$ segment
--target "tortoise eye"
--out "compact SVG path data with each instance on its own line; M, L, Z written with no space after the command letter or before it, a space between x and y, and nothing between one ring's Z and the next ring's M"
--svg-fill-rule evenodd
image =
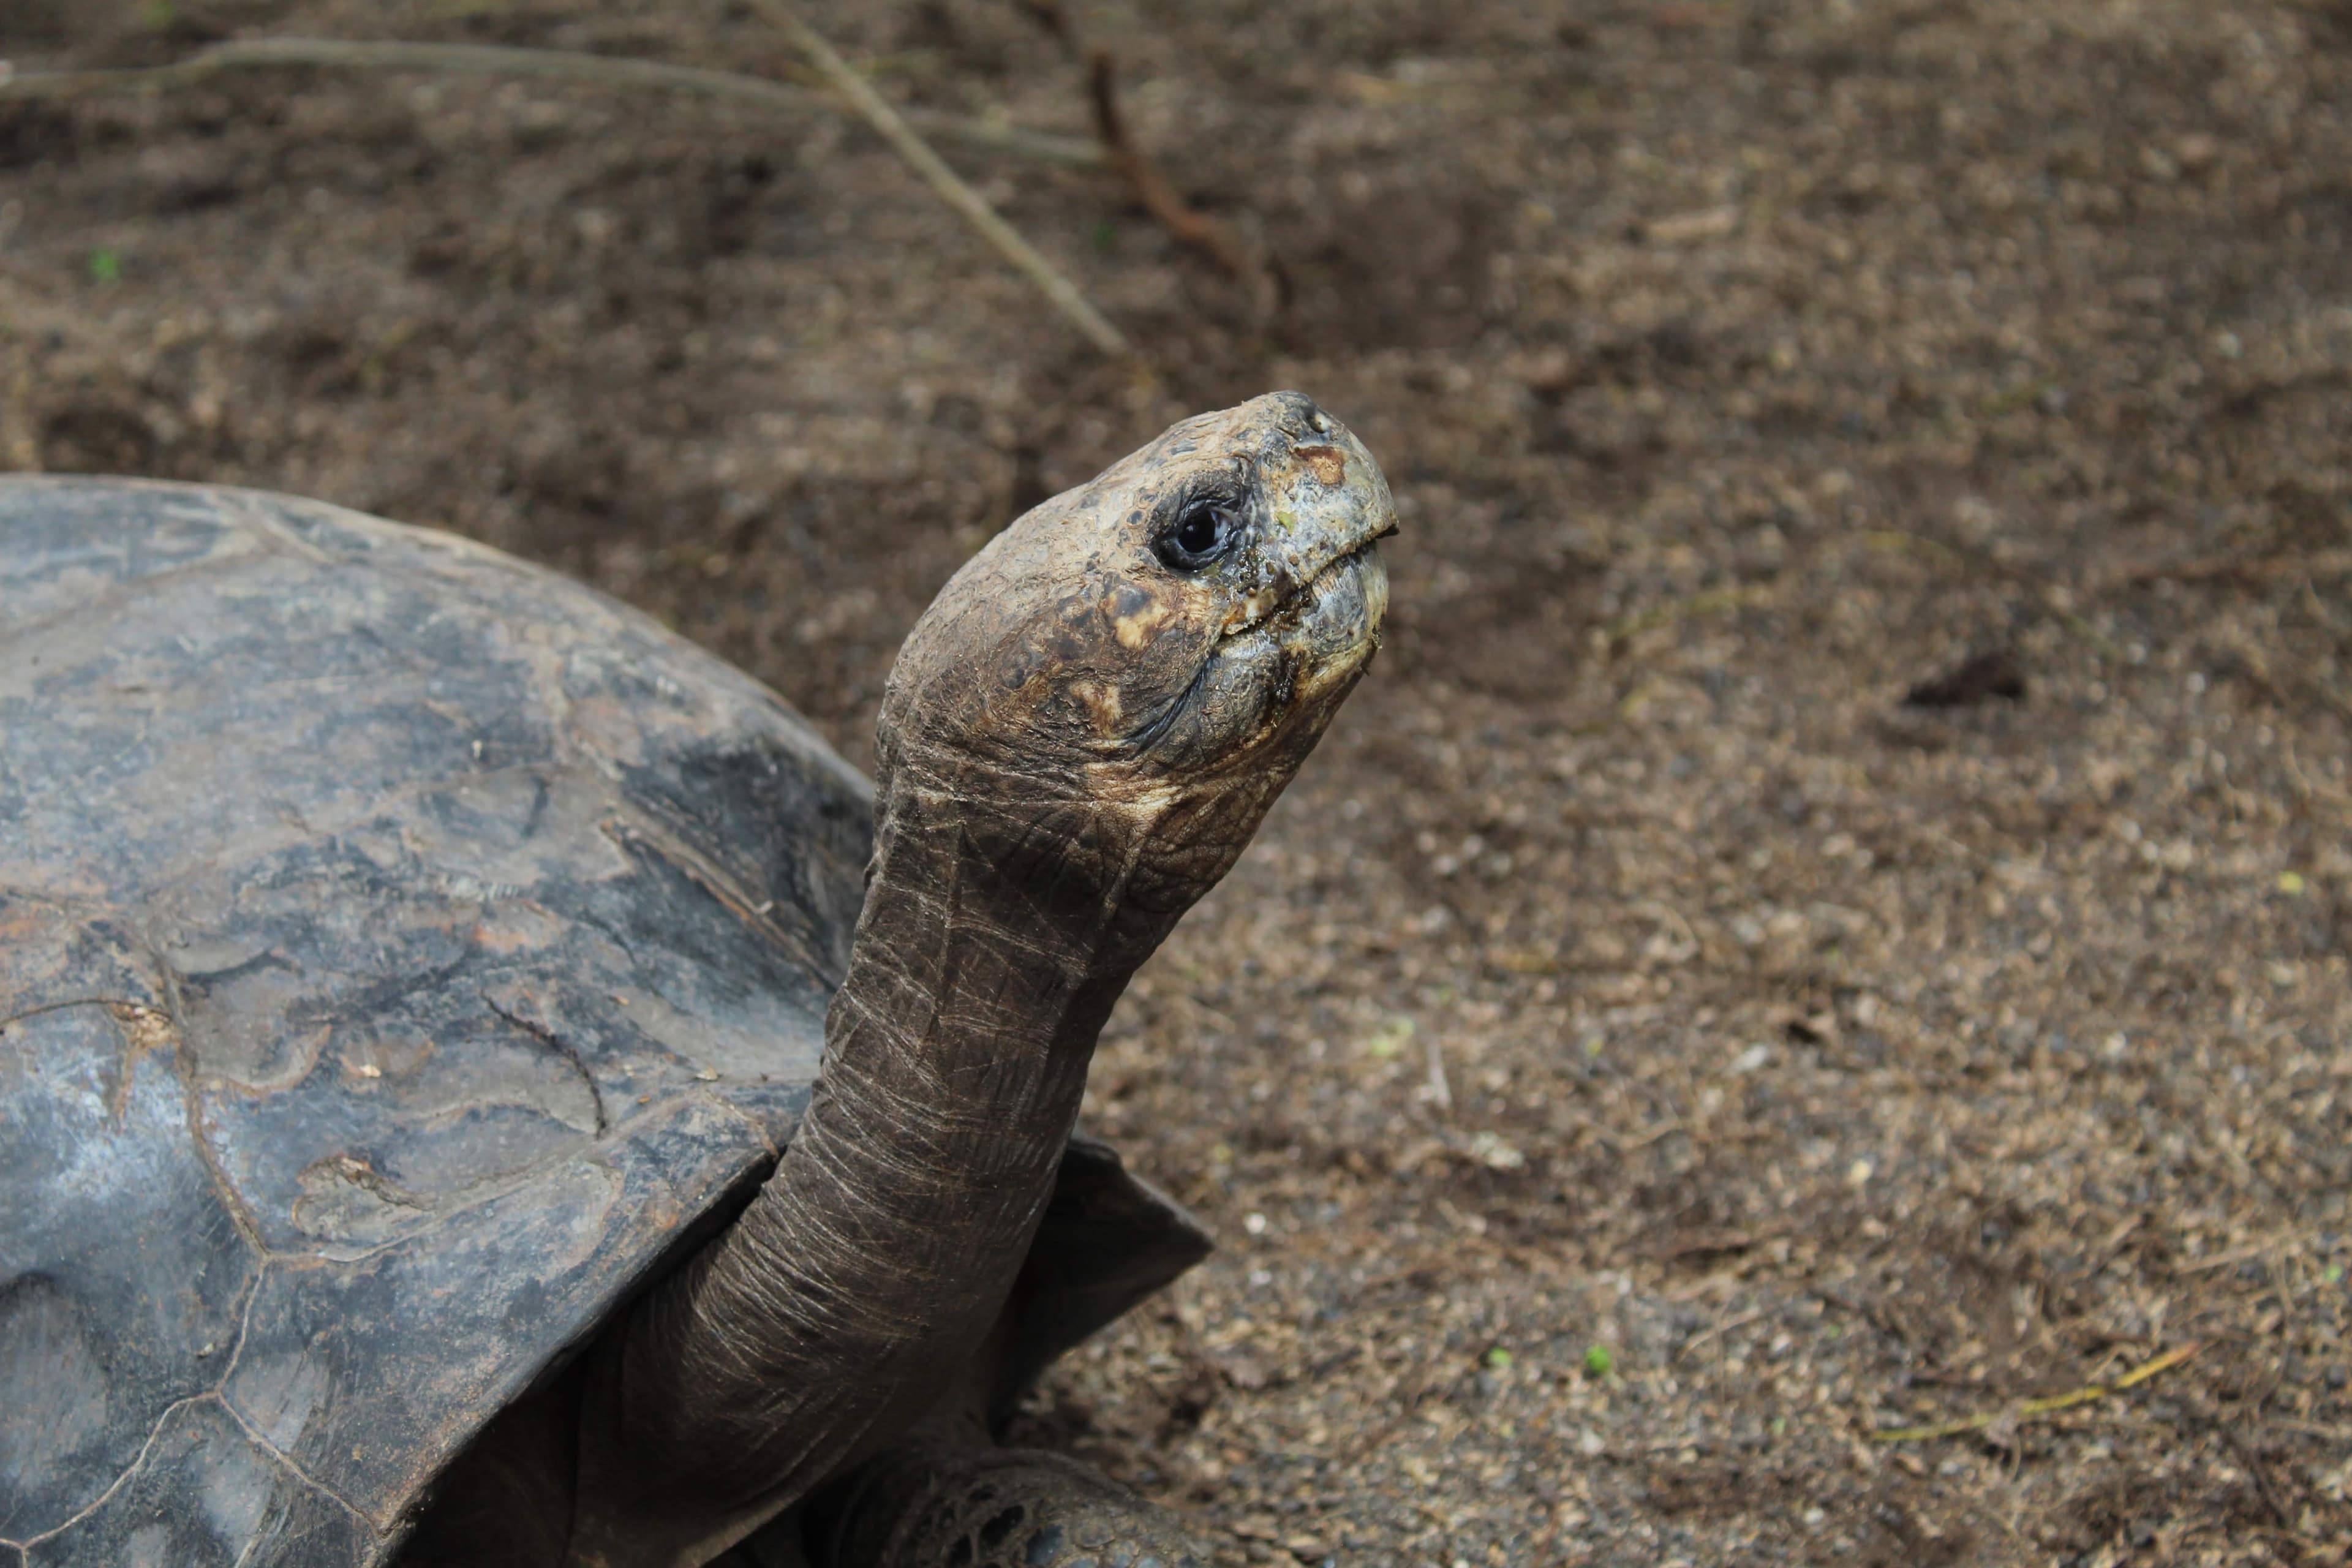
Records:
M1155 550L1163 563L1172 569L1187 573L1199 570L1224 552L1240 532L1238 518L1228 506L1213 500L1192 502L1181 513L1174 526L1160 538Z

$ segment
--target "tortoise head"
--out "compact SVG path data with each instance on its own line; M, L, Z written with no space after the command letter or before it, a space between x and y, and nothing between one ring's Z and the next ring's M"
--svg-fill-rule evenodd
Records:
M1091 481L1043 503L1007 528L957 574L911 634L889 679L878 748L886 798L910 768L975 807L991 806L1061 843L1097 843L1123 902L1175 914L1227 870L1377 650L1388 581L1373 541L1394 530L1394 506L1381 469L1355 437L1301 394L1277 393L1183 421Z

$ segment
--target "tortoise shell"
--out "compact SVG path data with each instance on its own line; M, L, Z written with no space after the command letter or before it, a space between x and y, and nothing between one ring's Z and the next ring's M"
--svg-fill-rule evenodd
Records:
M861 900L870 832L870 787L774 694L631 609L482 546L319 504L257 493L123 480L0 479L0 1563L373 1564L390 1556L436 1474L496 1411L562 1366L629 1295L722 1226L770 1170L805 1107ZM1015 1361L1024 1375L1186 1266L1206 1247L1189 1220L1095 1146L1075 1142L1027 1273Z

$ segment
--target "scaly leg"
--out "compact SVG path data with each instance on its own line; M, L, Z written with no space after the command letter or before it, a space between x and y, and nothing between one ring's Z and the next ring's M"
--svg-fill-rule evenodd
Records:
M816 1568L1206 1568L1212 1555L1206 1542L1182 1521L1076 1460L1057 1454L998 1447L981 1435L976 1422L932 1420L873 1459L818 1503L804 1535Z

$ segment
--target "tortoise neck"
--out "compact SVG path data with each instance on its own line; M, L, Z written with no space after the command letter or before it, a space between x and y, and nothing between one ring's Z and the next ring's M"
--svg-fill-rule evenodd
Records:
M846 976L829 1010L824 1061L808 1109L772 1177L740 1219L634 1310L598 1377L605 1415L583 1431L583 1497L574 1562L617 1562L644 1546L687 1552L732 1539L895 1436L940 1397L1001 1313L1052 1193L1099 1031L1130 975L1181 913L1138 910L1124 895L1142 831L1121 814L1043 802L990 811L952 790L899 782L881 795L873 871Z
M1059 1158L1100 1028L1134 971L1171 922L1143 920L1122 900L1133 851L1120 821L1075 806L1037 805L1016 812L979 810L941 790L900 788L890 793L880 810L869 886L846 976L830 1008L820 1095L831 1100L853 1093L887 1116L868 1130L915 1155L940 1137L958 1145L950 1164L962 1172L992 1167L998 1156L967 1143L995 1145L1022 1133L1047 1140L1048 1159Z
M890 1316L907 1323L934 1319L951 1302L991 1321L1041 1214L1078 1109L1097 1037L1142 955L1121 901L1123 852L1091 815L985 816L943 793L894 790L880 812L872 876L846 977L830 1007L824 1063L809 1112L784 1160L786 1184L822 1179L864 1215L863 1237L894 1237L875 1283L907 1299ZM826 1163L823 1177L797 1157L814 1130Z

